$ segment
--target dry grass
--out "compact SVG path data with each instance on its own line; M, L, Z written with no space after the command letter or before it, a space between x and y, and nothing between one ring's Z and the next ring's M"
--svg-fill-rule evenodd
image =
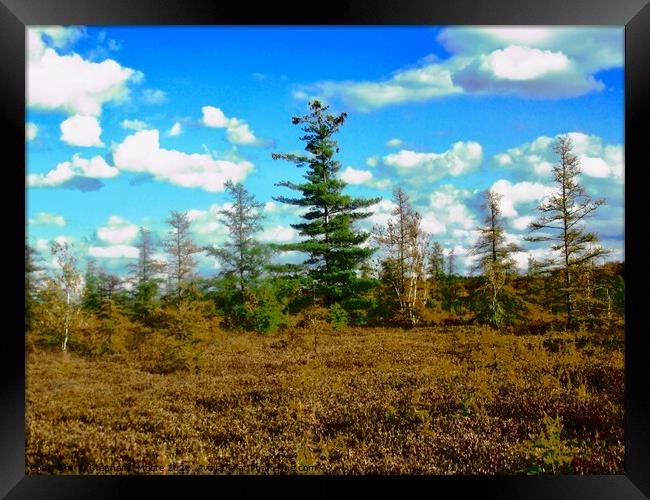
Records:
M558 334L554 337L501 335L479 327L443 327L404 331L393 329L353 329L315 334L297 331L269 336L216 332L196 344L181 353L184 360L173 373L155 373L158 360L146 350L98 360L57 352L30 352L27 379L27 473L352 473L500 474L552 472L557 473L622 474L624 470L624 360L622 340L601 339L585 334Z

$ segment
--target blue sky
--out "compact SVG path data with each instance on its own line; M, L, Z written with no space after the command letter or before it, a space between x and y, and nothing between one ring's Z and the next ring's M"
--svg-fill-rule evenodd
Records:
M339 135L341 173L350 193L383 198L364 227L385 224L390 219L392 188L402 185L422 215L424 229L448 249L455 249L461 273L472 261L467 254L481 222L481 191L491 188L503 195L503 212L508 238L526 248L515 257L523 269L529 254L540 258L546 249L522 241L537 204L552 192L550 141L559 134L570 133L583 169L581 181L590 195L608 200L589 224L611 251L610 259L623 260L623 203L624 31L622 27L116 27L47 27L30 27L27 39L27 223L29 240L51 266L48 245L54 240L71 242L82 264L90 258L118 274L137 254L134 243L139 225L149 228L162 239L170 210L189 211L194 239L202 245L222 243L226 235L217 213L228 202L223 186L227 180L241 181L264 205L265 227L258 237L265 241L293 241L299 237L289 224L299 222L295 209L273 202L271 197L290 193L273 185L281 180L299 180L302 172L291 163L271 160L271 152L302 151L299 128L291 123L291 116L306 113L308 99L319 98L336 111L350 114ZM202 255L199 269L204 275L216 272L216 262Z

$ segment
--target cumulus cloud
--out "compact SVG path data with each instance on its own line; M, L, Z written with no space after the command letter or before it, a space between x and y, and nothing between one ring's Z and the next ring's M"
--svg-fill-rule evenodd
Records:
M110 216L106 225L98 227L97 236L101 241L110 245L121 245L131 243L137 238L139 229L137 225L133 224L126 220L118 216Z
M446 231L446 224L442 222L432 213L425 213L422 217L421 222L421 226L424 231L430 234L435 235L443 233Z
M30 218L28 222L31 225L55 225L61 227L65 226L65 220L63 216L44 212L39 212L41 213L36 214L34 218Z
M477 220L466 204L467 200L475 196L476 193L466 189L459 189L452 185L448 184L435 190L429 197L429 209L446 227L453 226L457 228L468 230L474 229L477 224Z
M521 216L513 219L511 222L512 227L518 230L526 230L529 225L534 219L532 216Z
M104 145L100 138L102 130L98 120L93 116L75 115L63 121L60 125L61 133L60 140L70 145L85 147L103 147Z
M380 226L386 226L393 217L392 212L397 209L397 205L392 200L382 199L377 203L370 206L367 210L372 213L367 220L370 224Z
M391 183L389 179L383 179L381 180L375 179L372 172L365 170L355 169L349 165L346 169L341 172L340 177L345 183L352 185L363 185L377 189L386 189L390 187Z
M569 59L563 53L518 46L509 46L509 47L491 52L483 61L485 69L492 72L495 77L508 80L530 80L539 78L547 74L565 70L569 64Z
M393 139L388 140L385 145L388 147L400 147L403 145L403 141L402 140L397 138L393 138Z
M136 81L142 75L132 69L124 67L112 59L107 59L99 63L86 60L76 53L61 55L55 50L57 43L53 42L54 38L50 37L50 42L55 48L47 45L44 40L45 30L28 28L27 95L27 103L29 107L37 109L62 111L68 114L77 114L89 116L98 116L104 104L108 102L121 102L129 96L129 83ZM61 36L57 40L63 40L66 36Z
M146 104L161 104L167 101L167 95L165 91L158 89L145 89L142 93L142 101Z
M447 245L462 243L470 246L476 237L475 232L477 220L468 205L468 201L476 197L477 192L458 188L448 184L438 188L426 198L412 200L413 207L421 216L421 226L424 231ZM367 220L361 223L367 230L372 226L385 226L396 217L392 214L398 208L393 200L385 199L368 208L373 213Z
M28 186L33 188L72 187L70 183L78 178L98 179L99 178L111 178L119 175L119 170L112 166L108 165L102 156L96 156L90 159L85 159L76 154L72 160L60 163L52 170L44 174L41 173L28 175L27 180Z
M282 203L274 201L268 201L264 204L262 213L266 216L274 217L275 216L281 216L288 215L298 217L302 216L305 213L306 209L300 206Z
M373 176L372 172L364 170L358 170L348 166L340 175L341 179L346 183L355 185L360 184L364 184L371 180L372 180Z
M438 187L426 198L415 198L411 200L413 207L421 216L420 224L423 231L431 236L432 240L437 242L447 249L447 254L453 247L457 258L456 262L458 273L470 268L472 256L466 254L475 242L478 235L477 229L478 221L471 207L478 194L476 190L461 189L449 184ZM375 212L370 218L372 223L378 226L386 226L389 221L395 219L394 212L398 206L391 200L383 200L371 208Z
M226 181L230 180L235 183L243 181L254 168L253 164L248 161L236 161L214 160L210 154L188 154L180 151L161 148L159 141L159 131L154 129L136 132L114 147L113 156L115 166L121 170L137 173L150 174L157 180L163 180L182 187L198 187L210 192L223 192Z
M598 71L623 66L623 29L616 27L457 27L442 29L437 40L450 55L443 60L433 56L425 58L416 66L396 70L390 78L377 81L323 81L297 89L293 94L302 96L313 95L329 98L338 97L347 105L365 111L402 103L422 101L461 93L478 94L511 94L531 98L561 98L577 96L604 89L604 83L596 78Z
M45 252L49 251L49 240L45 239L37 239L36 243L34 248L39 252Z
M452 76L452 71L448 65L440 65L436 64L418 68L398 71L388 80L378 82L368 81L324 81L299 91L301 95L314 94L326 100L335 97L340 97L346 105L354 107L362 111L368 111L386 106L413 101L424 101L433 98L462 93L462 88L454 84Z
M457 176L471 172L477 169L482 161L482 148L480 144L475 142L457 142L448 150L442 153L422 153L408 150L404 150L383 157L383 162L386 166L394 168L399 175L406 177L407 182L419 185L423 182L433 182L448 176Z
M211 106L204 106L202 109L203 116L202 118L203 124L209 127L224 128L228 126L229 120L221 109Z
M177 136L179 136L182 132L182 127L180 122L175 122L168 132L167 135L172 137Z
M622 182L624 174L623 157L623 149L622 145L605 144L601 137L578 132L571 132L567 134L575 145L573 151L579 159L582 173L585 176L595 178L607 178ZM553 165L557 162L557 156L552 149L552 144L557 137L540 136L531 142L510 149L493 157L494 166L502 167L522 176L528 176L532 175L537 178L551 179Z
M553 183L552 174L553 165L557 163L557 155L552 151L551 146L557 136L553 137L541 136L530 142L508 150L493 157L493 166L509 173L522 181L512 181L501 179L493 184L492 189L503 196L501 203L502 212L512 230L527 233L528 224L539 217L536 207L547 197L558 190L557 186ZM600 137L572 131L569 135L574 145L574 152L579 160L582 173L578 179L590 197L606 197L606 204L602 206L584 223L589 231L594 231L603 238L605 247L617 252L621 250L624 232L623 147L619 145L606 144ZM518 256L519 263L528 262L525 252ZM616 254L612 254L608 259L615 258Z
M31 141L35 139L37 136L38 132L38 128L36 124L29 122L26 125L25 133L27 141Z
M298 241L299 232L290 226L279 225L264 229L259 236L259 240L263 242L274 243L282 243Z
M206 126L216 128L225 128L228 141L233 144L246 145L261 145L265 142L259 140L255 135L246 121L242 119L233 117L229 119L222 110L213 106L204 106L202 109L202 123Z
M43 38L45 38L51 46L60 49L65 49L71 46L83 36L85 31L83 27L77 27L71 26L67 27L61 26L30 26L30 30L32 30Z
M135 119L134 120L124 119L120 124L122 128L129 130L140 131L149 128L149 127L144 121Z
M366 159L366 164L370 167L372 168L377 167L378 164L380 163L381 159L380 157L375 155L376 156L372 156Z
M512 184L509 180L501 179L491 186L492 191L502 196L500 203L502 215L507 218L520 217L515 205L526 204L533 202L538 203L555 192L556 188L551 185L545 185L540 183L525 181ZM521 220L518 223L520 226L523 222Z
M138 258L139 254L138 248L130 245L118 244L119 245L101 246L93 246L89 247L88 252L89 256L97 258L108 259L116 259L127 258L131 259Z
M193 234L195 242L200 245L219 245L224 243L228 237L228 231L222 221L223 217L220 213L223 210L228 210L232 209L232 204L228 202L221 204L213 204L207 210L193 209L187 211L188 218L191 222L191 230Z

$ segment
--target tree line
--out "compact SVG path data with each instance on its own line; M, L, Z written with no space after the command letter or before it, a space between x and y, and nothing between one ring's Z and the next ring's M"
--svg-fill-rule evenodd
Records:
M407 326L479 322L499 329L516 328L613 328L624 319L623 263L598 264L597 259L606 254L595 233L586 230L585 221L606 201L590 198L578 182L579 162L569 136L560 136L552 145L557 160L552 173L555 191L537 207L538 217L529 226L528 241L547 244L548 258L537 261L530 259L526 275L517 274L513 254L522 248L507 239L501 212L501 195L489 190L484 193L483 216L476 242L467 252L475 260L472 276L462 277L456 272L455 251L446 250L423 230L420 215L413 207L406 191L399 186L393 190L394 209L387 225L368 231L360 230L355 223L372 216L371 207L381 199L352 197L345 192L346 184L339 177L338 145L334 137L347 118L347 113L333 114L317 100L309 103L309 113L291 120L304 131L305 154L273 153L272 159L288 161L305 170L302 183L283 181L277 185L295 192L295 196L275 196L275 201L304 209L301 221L291 225L302 238L297 242L264 245L255 238L263 223L262 206L241 183L225 183L231 205L218 213L229 234L225 245L201 247L193 242L187 212L172 211L167 221L168 233L160 244L168 257L164 263L156 260L157 245L150 230L142 227L137 238L138 259L129 265L126 279L89 262L83 278L70 245L55 243L50 248L59 268L44 277L36 251L26 243L26 326L40 342L59 345L65 351L69 343L80 346L72 331L84 331L85 348L100 352L113 350L116 338L127 328L138 339L155 330L184 341L216 321L227 328L269 332L285 327L301 327L319 320L334 327L377 324ZM220 261L219 274L203 278L196 273L196 254L204 252ZM295 250L307 256L302 264L271 264L274 254Z

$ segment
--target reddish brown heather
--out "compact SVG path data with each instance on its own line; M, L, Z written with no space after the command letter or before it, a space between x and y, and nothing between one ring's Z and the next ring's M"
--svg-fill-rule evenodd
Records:
M99 466L162 466L166 473L267 473L271 472L340 474L349 473L500 474L543 472L593 474L622 474L624 470L624 357L622 340L582 333L529 336L504 335L479 327L436 327L405 331L397 329L351 329L321 332L297 331L267 336L216 331L189 347L151 342L146 349L96 359L81 357L73 352L30 352L28 358L26 426L26 473L100 473Z

